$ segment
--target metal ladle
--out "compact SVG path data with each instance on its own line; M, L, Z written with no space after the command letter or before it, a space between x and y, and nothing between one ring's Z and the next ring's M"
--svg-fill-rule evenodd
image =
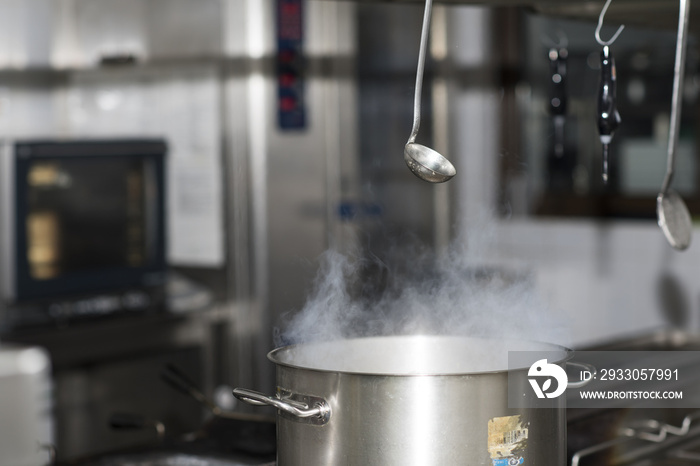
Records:
M670 245L676 249L683 250L690 246L692 231L692 223L689 211L683 200L677 193L669 188L673 177L679 135L681 111L683 82L687 44L687 36L690 0L680 0L680 11L674 74L673 96L670 122L668 152L667 169L660 193L657 197L657 211L658 223Z
M414 114L412 131L404 150L404 160L412 172L418 177L428 182L437 183L448 181L456 174L456 169L446 158L436 151L423 145L415 143L420 125L421 101L421 93L431 13L432 0L426 0L421 36L414 100Z

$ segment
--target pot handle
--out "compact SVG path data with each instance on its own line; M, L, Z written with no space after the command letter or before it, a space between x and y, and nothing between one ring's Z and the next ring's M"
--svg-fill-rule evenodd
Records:
M256 391L242 388L235 388L233 391L234 396L244 402L256 406L272 406L298 420L304 420L308 423L319 425L327 423L330 418L331 409L326 401L321 398L308 396L299 395L282 398L272 397Z
M573 362L569 361L565 365L581 368L590 372L590 378L581 380L574 382L570 382L567 384L567 388L579 388L583 387L592 381L595 377L597 373L596 367L590 364L581 362Z

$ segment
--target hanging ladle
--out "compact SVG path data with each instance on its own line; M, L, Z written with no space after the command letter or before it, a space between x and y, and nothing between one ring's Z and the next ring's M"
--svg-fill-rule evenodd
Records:
M415 89L413 126L412 131L404 150L404 160L412 172L420 178L428 182L437 183L448 181L456 174L456 169L446 158L436 151L423 145L415 143L420 125L421 101L421 92L431 14L432 0L426 0L421 36Z
M689 211L681 197L675 192L670 187L674 172L675 161L679 136L684 73L687 43L687 33L690 4L690 0L680 0L680 9L674 74L673 95L669 133L667 169L660 192L657 198L657 211L658 223L670 245L676 249L683 250L690 246L692 231L692 223Z

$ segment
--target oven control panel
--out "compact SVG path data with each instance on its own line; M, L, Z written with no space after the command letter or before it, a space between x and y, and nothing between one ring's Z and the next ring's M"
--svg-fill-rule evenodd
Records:
M145 314L163 311L165 307L165 294L162 288L152 289L130 289L121 291L72 297L62 299L40 300L18 303L7 306L2 314L2 320L0 327L4 331L9 331L14 329L32 327L58 325L81 320L115 315L136 314Z

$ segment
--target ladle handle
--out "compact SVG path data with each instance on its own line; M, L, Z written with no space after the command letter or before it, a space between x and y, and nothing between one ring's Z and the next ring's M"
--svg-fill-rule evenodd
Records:
M330 417L330 407L326 401L321 398L301 395L293 396L286 398L280 398L269 396L259 392L242 388L235 388L233 391L234 396L244 402L256 406L272 406L298 420L305 420L309 423L319 425L327 423Z
M669 132L667 169L662 186L661 192L665 194L668 190L674 174L675 160L679 138L682 100L683 96L682 93L684 82L684 73L686 58L688 29L690 5L690 0L680 0L679 20L674 71L673 93Z
M217 405L204 395L192 380L181 370L173 364L166 364L160 374L162 380L176 390L195 399L197 401L206 407L215 414L219 414L221 410Z
M412 131L407 143L414 143L419 130L421 118L421 99L423 78L427 49L427 45L429 33L432 7L432 0L426 0L421 34L419 54L416 77L414 100L414 114Z
M590 373L590 377L586 379L582 379L578 381L572 382L567 382L567 388L580 388L588 384L596 377L597 373L597 369L592 365L587 363L577 362L572 362L570 361L565 364L568 366L572 366L584 369Z

